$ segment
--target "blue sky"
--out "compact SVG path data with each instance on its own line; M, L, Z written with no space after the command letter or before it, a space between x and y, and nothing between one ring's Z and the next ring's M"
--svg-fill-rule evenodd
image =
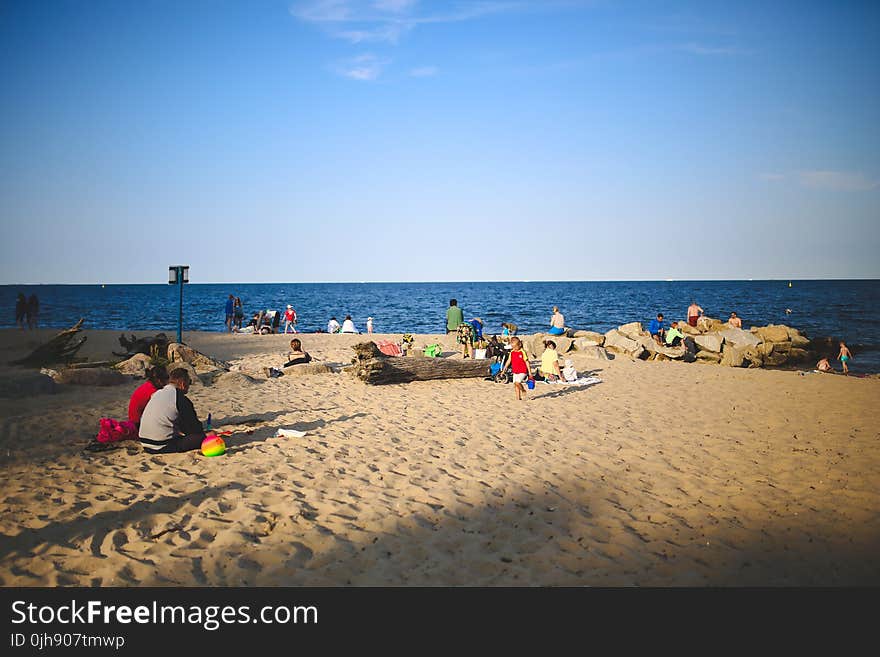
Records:
M162 283L171 264L190 264L192 282L725 279L730 278L880 278L880 2L585 2L579 0L448 2L390 0L15 2L0 0L0 283Z

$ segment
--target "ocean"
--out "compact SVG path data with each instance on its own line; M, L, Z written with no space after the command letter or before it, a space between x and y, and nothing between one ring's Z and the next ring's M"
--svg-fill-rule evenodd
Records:
M259 309L284 310L289 302L297 310L300 333L326 329L327 321L334 316L341 322L350 313L358 329L365 332L366 317L373 316L375 333L436 333L445 331L445 312L451 298L456 298L467 318L481 317L485 334L500 333L502 321L517 323L521 332L530 333L547 329L554 304L563 312L568 327L604 332L626 322L640 321L646 324L660 311L667 320L683 319L692 299L711 317L726 319L733 310L742 318L744 327L773 323L794 326L812 338L828 336L843 339L854 353L850 366L852 372L880 373L880 280L764 281L527 282L186 284L183 291L183 330L224 331L224 304L229 293L241 297L247 321ZM18 292L40 298L40 327L68 328L84 317L83 328L176 334L178 319L179 287L166 284L118 285L2 285L2 328L15 327L14 304Z

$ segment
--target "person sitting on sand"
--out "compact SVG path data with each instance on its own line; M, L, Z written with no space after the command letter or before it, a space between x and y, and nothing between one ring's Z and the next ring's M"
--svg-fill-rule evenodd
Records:
M346 315L341 328L340 333L355 334L359 334L356 328L350 315Z
M562 370L562 376L564 380L568 382L572 382L577 381L579 375L571 359L565 359L565 366Z
M833 368L830 363L828 358L823 358L816 364L816 369L820 372L826 373L828 372L832 372Z
M332 316L328 323L327 328L327 332L332 334L333 333L338 333L341 327L336 318Z
M842 340L839 344L840 350L837 359L841 361L844 375L848 375L848 361L851 359L852 355L848 348Z
M734 328L742 328L742 323L741 318L738 317L736 312L731 312L729 318L727 322L728 325Z
M312 361L312 357L302 349L301 339L295 338L290 341L290 352L288 352L288 361L281 366L285 368L301 364L306 364ZM283 370L272 367L268 367L263 370L268 378L276 378L283 375Z
M128 420L136 425L140 424L144 410L153 394L168 384L169 378L167 370L164 366L158 365L152 368L146 370L146 374L147 380L134 391L130 399L128 410Z
M170 371L168 384L151 396L142 415L139 431L139 441L147 454L179 453L199 449L205 437L205 433L191 401L186 395L190 388L191 382L190 376L186 369L178 368Z
M556 349L556 343L551 340L544 340L545 349L541 356L540 372L546 381L557 381L562 379L562 373L559 364L559 355Z
M559 310L558 306L553 306L553 315L551 316L550 323L551 327L547 334L554 335L562 335L565 331L565 320L563 315Z
M666 332L664 328L664 317L662 313L658 313L655 319L651 320L648 330L650 334L657 344L662 345Z

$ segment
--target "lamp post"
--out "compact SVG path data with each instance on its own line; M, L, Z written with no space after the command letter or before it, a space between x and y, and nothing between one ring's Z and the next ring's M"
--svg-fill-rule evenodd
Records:
M183 285L189 282L188 274L189 266L179 265L169 267L169 276L168 283L172 285L177 284L179 287L179 318L177 336L177 342L182 344L182 329L183 313L182 309L183 299Z

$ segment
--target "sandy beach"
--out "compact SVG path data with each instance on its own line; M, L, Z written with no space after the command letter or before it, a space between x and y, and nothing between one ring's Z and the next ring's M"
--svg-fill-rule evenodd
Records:
M667 362L574 359L579 370L602 379L589 388L538 384L526 402L516 402L512 386L474 378L370 387L341 369L365 336L302 334L304 349L336 371L266 379L262 368L283 363L290 337L184 333L184 342L254 378L230 377L211 385L194 385L189 395L202 419L211 411L216 429L232 431L225 456L208 459L197 452L150 457L131 441L98 454L82 450L97 432L99 417L125 418L129 396L140 380L112 387L60 386L56 394L18 394L15 382L35 372L7 365L56 332L0 331L0 456L3 474L0 501L0 583L4 586L301 586L602 586L879 585L880 577L880 379ZM79 354L100 361L119 348L117 331L85 331L89 339ZM416 336L416 346L440 340L454 359L454 336ZM274 437L279 427L306 431L303 438Z

